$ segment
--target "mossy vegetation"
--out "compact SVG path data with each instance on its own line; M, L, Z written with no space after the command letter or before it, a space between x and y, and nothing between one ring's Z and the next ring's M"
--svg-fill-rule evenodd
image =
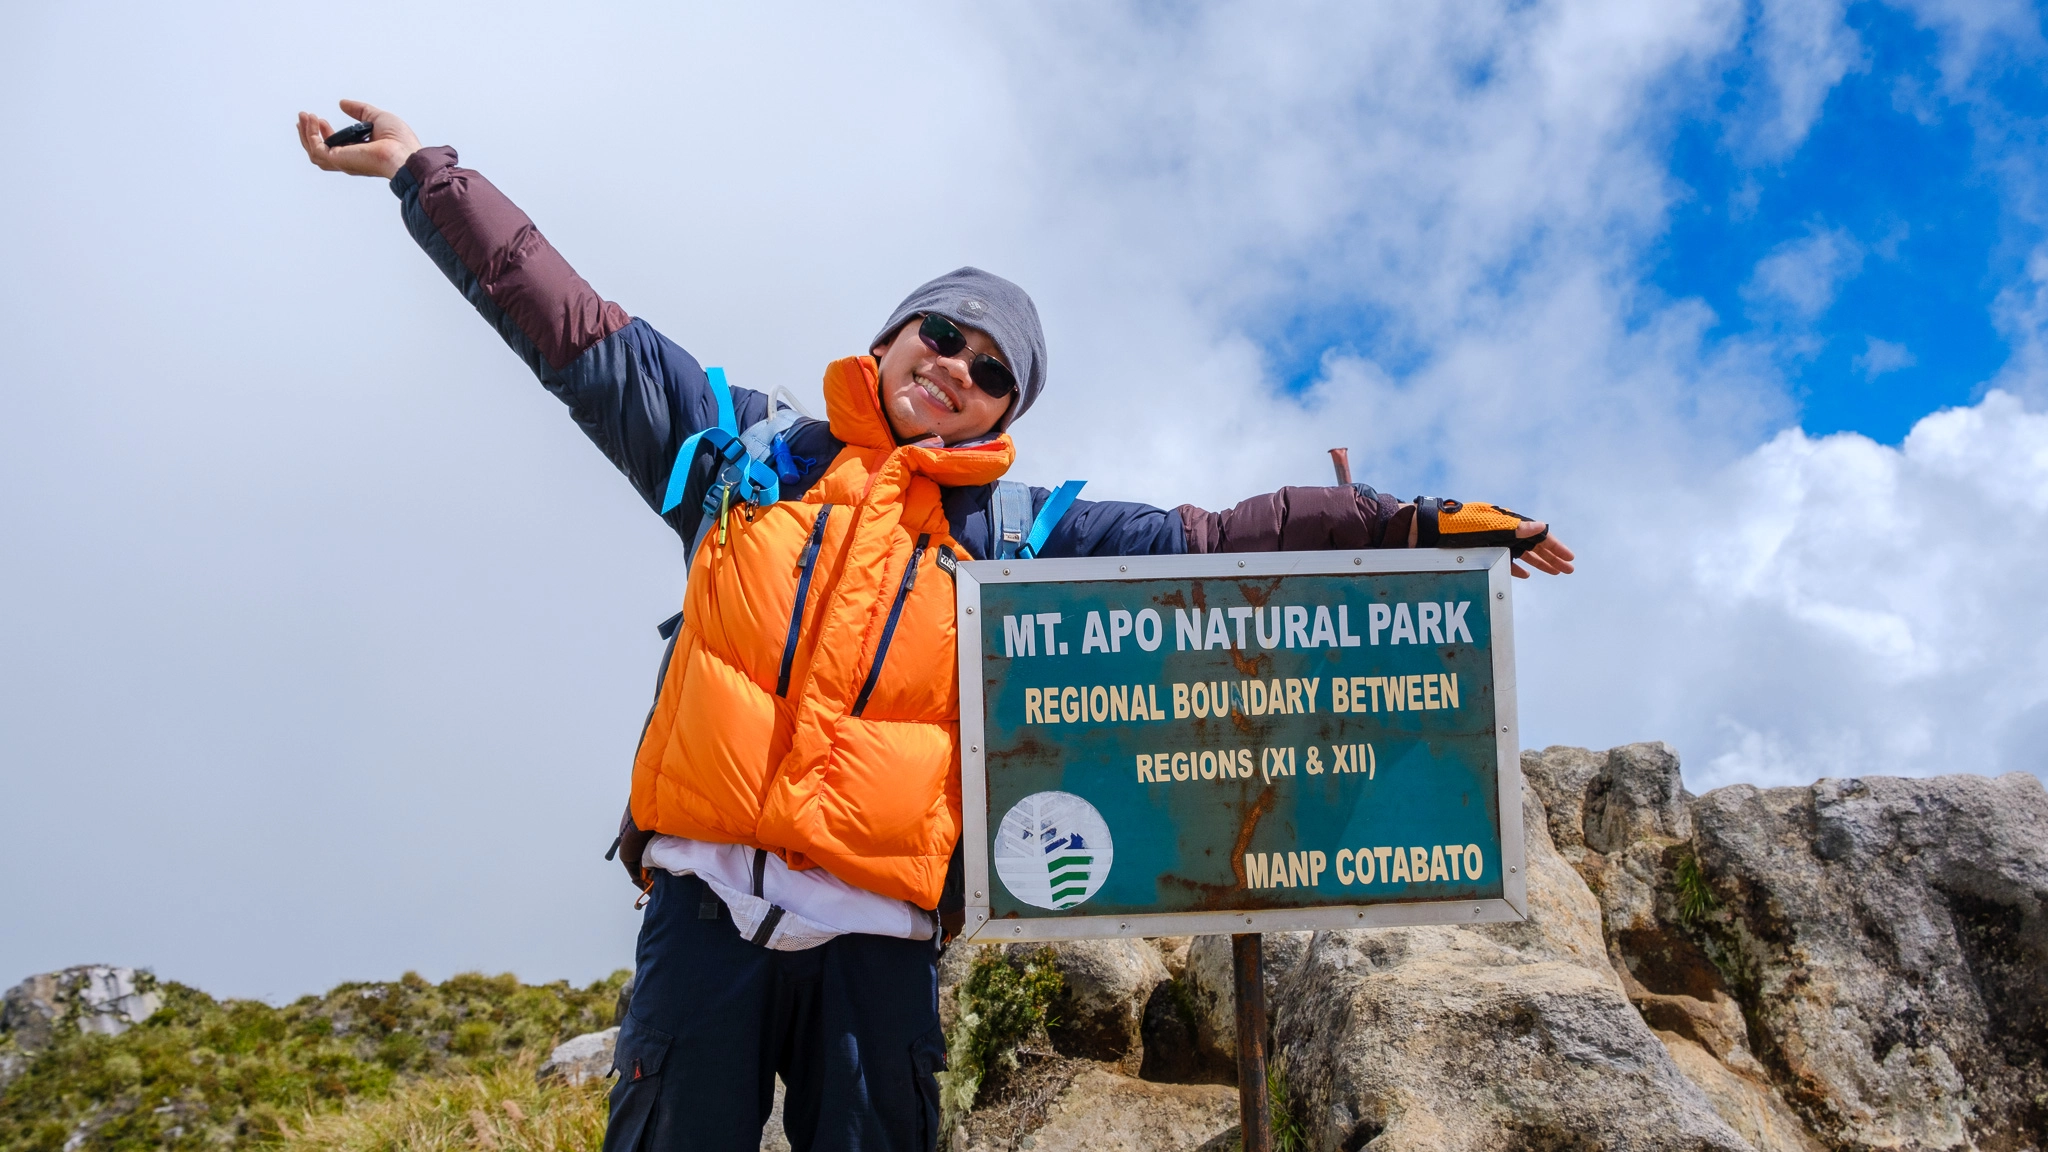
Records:
M1053 949L1043 948L1022 958L1010 959L1000 947L984 946L977 952L968 977L957 990L959 1012L948 1040L948 1071L939 1074L945 1130L950 1131L955 1120L972 1109L982 1086L992 1076L1015 1067L1018 1046L1031 1038L1041 1038L1050 1023L1049 1007L1065 986Z
M564 1038L610 1026L618 991L629 974L623 971L580 990L565 983L526 986L511 976L459 975L437 986L410 972L396 982L347 984L279 1008L255 1001L219 1001L179 983L160 983L164 1006L147 1021L116 1037L80 1034L75 1027L60 1027L56 1040L0 1092L0 1152L276 1147L294 1127L354 1103L392 1098L428 1077L490 1077L522 1064L528 1069Z
M1770 1030L1762 1021L1762 976L1758 957L1769 949L1756 938L1746 913L1754 913L1738 898L1732 906L1722 902L1689 846L1670 864L1670 886L1675 914L1684 935L1699 947L1742 1012L1751 1052L1768 1066L1777 1067L1786 1082L1796 1082L1797 1076L1784 1066Z

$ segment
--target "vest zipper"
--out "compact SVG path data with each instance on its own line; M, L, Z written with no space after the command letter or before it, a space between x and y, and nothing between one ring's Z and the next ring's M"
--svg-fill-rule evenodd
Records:
M786 698L810 584L831 507L828 502L821 506L800 563L800 576L780 667L776 692L777 696Z
M878 645L872 665L850 714L857 717L862 714L877 683L905 603L914 585L919 566L930 539L930 533L918 537Z

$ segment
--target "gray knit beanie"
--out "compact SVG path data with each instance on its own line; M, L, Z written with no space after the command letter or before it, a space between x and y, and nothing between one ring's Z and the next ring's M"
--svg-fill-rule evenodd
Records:
M1041 325L1033 301L1019 286L1003 278L971 266L963 267L925 283L902 301L870 345L884 345L913 316L934 312L961 326L980 329L993 339L1018 382L1018 395L995 428L1000 432L1021 416L1043 389L1046 353Z

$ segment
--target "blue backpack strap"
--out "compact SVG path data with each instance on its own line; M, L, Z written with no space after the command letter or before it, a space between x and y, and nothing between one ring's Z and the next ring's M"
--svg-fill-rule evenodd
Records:
M993 559L1016 559L1028 533L1031 517L1031 495L1027 485L1002 479L993 486L989 511L992 531L992 547L988 556Z
M718 404L718 424L689 437L677 452L661 512L666 515L681 503L700 444L709 444L719 459L713 483L708 487L703 505L706 514L717 515L732 496L742 502L756 505L776 502L780 496L780 480L774 468L750 452L737 423L731 395L724 368L706 368L707 379ZM773 417L761 424L772 424Z
M699 446L709 432L722 431L730 435L738 432L729 386L723 369L714 367L706 370L707 379L718 405L718 421L716 425L702 430L686 439L679 450L672 468L661 512L665 515L680 504L689 480L689 474Z
M1035 558L1055 528L1063 518L1087 482L1083 480L1068 480L1059 485L1050 495L1040 510L1018 554L1023 559Z
M1028 485L1006 480L995 483L989 510L994 538L993 559L1034 559L1087 482L1069 479L1051 493L1034 520L1031 514L1031 493Z

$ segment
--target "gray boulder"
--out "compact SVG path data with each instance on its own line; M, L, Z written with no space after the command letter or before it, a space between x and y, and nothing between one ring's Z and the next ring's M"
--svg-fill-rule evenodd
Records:
M1194 937L1187 936L1154 938L1152 942L1158 950L1169 977L1173 979L1180 979L1184 974Z
M1630 1005L1607 958L1598 903L1551 843L1545 809L1532 789L1524 792L1530 916L1519 924L1318 932L1272 996L1277 1059L1284 1062L1295 1111L1315 1148L1387 1152L1545 1148L1744 1150L1750 1147L1720 1116Z
M1750 1040L1784 1094L1828 1144L1840 1148L2038 1148L2048 1145L2048 796L2035 776L2014 773L1994 779L1975 776L1823 780L1807 788L1728 787L1709 793L1692 806L1698 862L1720 906L1701 920L1701 938L1751 1019Z
M1052 944L1066 986L1051 1008L1052 1022L1047 1031L1056 1051L1065 1056L1114 1063L1135 1076L1143 1060L1143 1023L1145 1008L1155 989L1170 977L1156 945L1148 939L1071 940ZM1037 944L1006 944L1008 955L1023 956L1045 946Z
M608 1077L614 1070L614 1058L619 1028L615 1026L602 1031L575 1036L556 1046L548 1058L536 1071L536 1080L542 1083L557 1081L573 1086Z
M1133 1080L1099 1068L1082 1072L1050 1106L1044 1126L1020 1139L1015 1147L1066 1152L1157 1152L1169 1149L1192 1149L1238 1124L1238 1101L1235 1091L1218 1085L1165 1085Z
M1232 937L1227 935L1196 936L1189 948L1183 979L1195 1017L1194 1042L1198 1058L1206 1067L1230 1069L1228 1079L1234 1082L1237 1048L1234 967ZM1281 982L1299 965L1307 953L1312 932L1276 932L1261 934L1262 963L1269 1020L1274 1012Z
M1524 776L1545 802L1546 826L1561 856L1577 870L1599 903L1608 956L1625 993L1686 1076L1702 1089L1717 1113L1759 1152L1806 1152L1819 1147L1750 1049L1742 1007L1678 909L1678 873L1691 852L1693 798L1683 789L1678 756L1668 745L1632 744L1603 752L1557 747L1522 754Z
M27 978L0 997L0 1087L20 1073L35 1054L47 1048L66 1030L109 1036L118 1035L152 1016L164 1003L153 975L145 970L105 965L83 965Z
M1221 1085L1160 1084L1121 1075L1113 1067L1089 1061L1058 1058L1037 1068L1001 1105L975 1112L951 1132L942 1147L961 1152L1191 1152L1237 1127L1238 1104L1235 1090Z

